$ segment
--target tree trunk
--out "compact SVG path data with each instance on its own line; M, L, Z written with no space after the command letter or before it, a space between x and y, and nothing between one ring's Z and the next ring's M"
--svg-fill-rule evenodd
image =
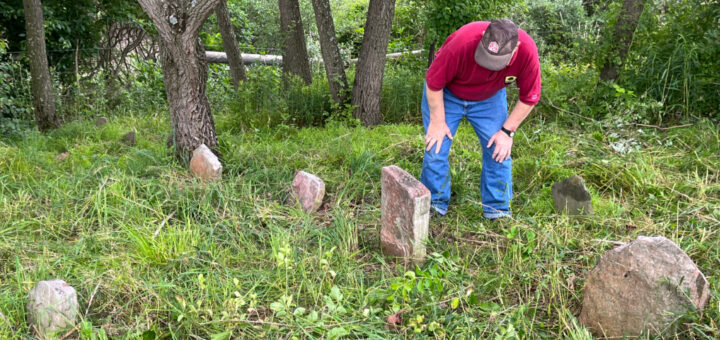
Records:
M38 127L40 131L46 131L59 127L59 121L57 117L48 65L45 43L42 6L40 0L23 0L24 13L25 13L27 40L27 48L30 61L31 83L35 115Z
M307 50L298 0L279 0L279 5L281 24L281 29L284 34L285 42L283 50L283 73L286 75L293 74L299 76L307 84L312 83L312 77Z
M614 36L611 41L615 42L612 52L609 52L606 59L600 74L601 79L605 81L614 81L619 77L618 70L622 65L624 61L632 43L635 31L639 22L640 17L644 10L645 0L624 0L622 8L615 26Z
M237 90L239 82L247 79L246 73L244 68L241 54L234 31L230 18L227 6L227 0L221 0L215 10L216 16L222 39L224 49L227 55L229 63L232 82L235 89Z
M333 99L337 104L343 104L347 102L347 92L348 84L340 51L337 39L332 15L329 0L312 0L316 22L318 29L322 55L325 66L326 74Z
M143 9L153 21L158 31L161 50L161 61L167 98L171 116L172 128L169 139L175 146L176 156L185 163L190 159L192 151L203 143L217 153L218 142L214 123L206 93L207 67L204 50L197 36L203 23L217 6L219 0L168 0L164 1L148 0L138 0Z
M381 107L382 83L386 57L386 53L392 26L394 14L395 0L370 0L368 12L363 39L356 71L355 81L353 89L352 105L356 107L353 114L357 118L366 126L372 126L382 123Z

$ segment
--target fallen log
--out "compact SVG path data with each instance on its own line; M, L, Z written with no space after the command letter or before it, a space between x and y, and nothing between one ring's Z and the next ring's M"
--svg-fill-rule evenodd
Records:
M273 65L282 65L282 56L274 55L269 55L251 54L241 53L242 59L244 65L256 64ZM227 56L225 52L211 51L206 51L206 58L208 63L222 63L227 64L228 62Z
M272 65L282 65L282 56L278 55L270 55L250 54L242 53L243 65L257 64ZM217 51L206 51L207 63L220 63L227 64L228 62L226 53ZM406 52L392 53L385 55L389 59L397 59L408 54L419 54L423 52L423 50L412 50L414 51ZM357 62L357 58L349 60L353 63ZM322 63L322 60L318 61Z

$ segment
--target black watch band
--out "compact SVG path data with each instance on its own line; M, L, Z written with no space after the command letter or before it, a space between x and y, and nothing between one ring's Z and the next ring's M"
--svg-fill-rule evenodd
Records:
M509 137L513 138L515 133L515 131L513 131L509 130L505 128L503 127L505 126L501 127L501 131L502 131L508 135Z

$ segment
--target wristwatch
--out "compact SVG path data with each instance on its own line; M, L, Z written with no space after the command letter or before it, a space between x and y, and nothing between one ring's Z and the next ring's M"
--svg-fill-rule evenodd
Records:
M505 126L501 127L501 131L502 131L508 135L509 137L513 138L515 134L515 131L513 131L509 130L505 128L503 127Z

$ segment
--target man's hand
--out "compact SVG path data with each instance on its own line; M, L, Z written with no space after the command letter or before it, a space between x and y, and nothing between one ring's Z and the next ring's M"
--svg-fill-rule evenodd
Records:
M501 130L493 135L489 141L487 147L488 149L495 143L495 148L493 153L492 158L498 162L502 162L509 158L510 156L513 143L513 138L509 137L506 133Z
M430 151L435 144L436 148L435 152L436 154L440 152L441 146L445 136L447 136L452 141L453 137L449 128L445 122L435 123L431 122L428 126L427 133L425 139L426 151Z

